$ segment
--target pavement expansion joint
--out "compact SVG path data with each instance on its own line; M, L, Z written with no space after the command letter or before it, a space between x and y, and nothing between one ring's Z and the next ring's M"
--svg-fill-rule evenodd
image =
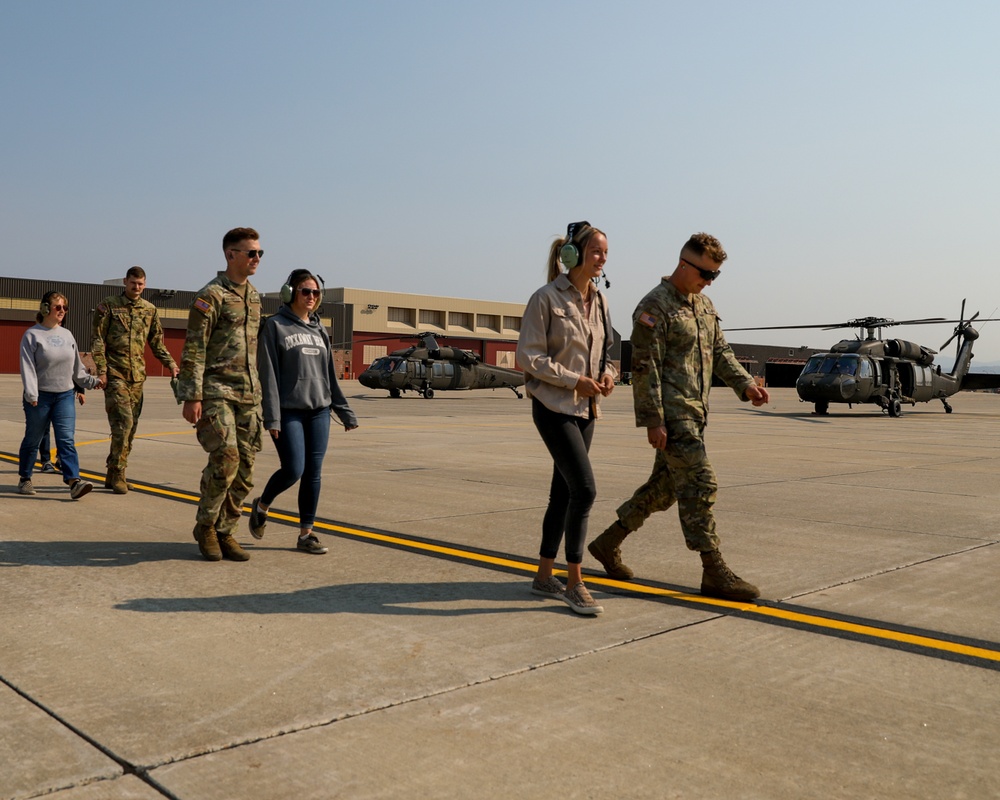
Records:
M116 780L125 775L133 775L171 800L179 800L154 782L148 775L148 770L152 768L134 765L97 740L9 681L0 676L0 682L54 721L58 724L117 764L122 770L122 775L109 778L97 778L93 780L69 785L62 787L55 787L52 791L66 790L111 780Z
M930 563L969 553L981 549L996 546L998 541L991 541L977 544L948 553L944 553L902 564L898 564L890 567L812 588L807 591L777 599L773 602L781 603L794 601L833 589L853 584Z

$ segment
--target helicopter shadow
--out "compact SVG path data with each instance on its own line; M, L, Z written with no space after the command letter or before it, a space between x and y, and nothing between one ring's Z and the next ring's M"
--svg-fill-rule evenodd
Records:
M114 609L145 613L178 613L182 612L256 614L327 614L346 613L403 616L458 617L474 615L520 613L527 611L566 612L565 606L528 595L524 581L502 583L483 581L440 583L377 583L371 582L331 585L287 592L242 594L213 597L137 598L117 604ZM491 604L446 608L443 603L489 603ZM496 603L509 604L498 607Z
M829 414L824 416L818 415L812 412L798 411L779 412L761 408L752 408L748 409L740 409L745 413L756 415L761 417L790 419L804 422L808 422L820 424L827 424L834 415Z

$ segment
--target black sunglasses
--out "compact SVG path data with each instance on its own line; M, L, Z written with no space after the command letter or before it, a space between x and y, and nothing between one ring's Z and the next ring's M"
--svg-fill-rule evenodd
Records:
M264 252L262 249L258 250L243 250L232 248L229 249L236 252L246 253L249 258L263 258Z
M706 270L690 262L685 259L681 258L680 261L698 271L702 279L706 281L713 281L719 277L721 273L721 270Z
M319 297L322 292L318 289L313 289L305 287L300 287L299 290L302 296L307 297L314 296Z

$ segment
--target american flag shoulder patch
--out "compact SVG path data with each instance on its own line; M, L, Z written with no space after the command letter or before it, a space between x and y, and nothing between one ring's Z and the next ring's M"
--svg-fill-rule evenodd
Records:
M648 312L643 312L638 316L638 321L644 325L650 328L654 328L657 323L657 318Z
M200 311L207 314L210 310L210 305L205 299L198 297L194 302L193 306Z
M108 310L106 305L102 303L100 303L97 307L97 312L103 315L107 313L107 309Z

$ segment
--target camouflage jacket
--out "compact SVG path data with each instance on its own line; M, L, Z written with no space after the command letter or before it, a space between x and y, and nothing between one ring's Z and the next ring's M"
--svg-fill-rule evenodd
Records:
M137 384L146 379L145 348L147 341L155 357L169 370L173 370L175 362L164 344L163 331L155 305L139 297L133 301L123 294L106 297L96 308L93 320L91 350L97 373Z
M713 375L732 388L742 400L746 400L744 393L755 381L738 363L722 332L719 318L710 299L702 294L682 295L667 278L663 279L638 305L633 315L632 358L634 411L637 427L657 427L669 419L692 419L705 423L709 410L709 396Z
M199 401L209 399L224 399L235 403L259 405L261 401L261 389L257 367L257 347L261 316L261 300L258 291L248 282L241 287L234 283L221 271L217 277L200 290L190 310L180 373L178 377L177 398L181 401Z

